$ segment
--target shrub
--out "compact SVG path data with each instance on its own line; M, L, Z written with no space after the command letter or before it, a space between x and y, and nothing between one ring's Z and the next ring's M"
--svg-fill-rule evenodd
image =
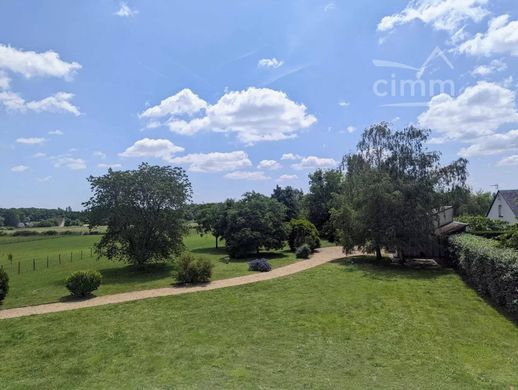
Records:
M32 230L20 230L16 231L11 235L16 236L36 236L40 234L38 231Z
M517 225L513 225L507 232L505 232L499 236L498 235L498 240L501 244L504 247L511 248L517 250L518 250L518 223Z
M212 274L213 265L210 260L202 258L196 258L190 254L182 254L178 260L177 281L181 283L204 283L210 281Z
M479 292L488 296L498 305L502 306L511 313L518 313L518 251L498 247L498 242L468 234L453 236L449 238L449 246L453 264L468 280Z
M508 227L508 223L506 221L496 220L483 216L477 216L463 215L456 218L457 221L463 222L468 224L468 230L471 232L491 232L495 231L497 232L504 231Z
M263 258L259 258L261 259L256 259L251 261L248 263L249 267L249 271L269 272L272 268L267 259Z
M0 301L1 303L6 296L9 290L9 279L8 275L4 269L0 267Z
M48 230L41 233L44 235L56 235L59 233L55 230Z
M102 280L102 276L99 272L95 271L76 271L69 276L66 281L66 287L70 292L73 296L80 297L84 297L90 294L100 286Z
M313 223L305 219L292 219L290 222L290 233L288 239L288 243L292 251L301 246L307 244L312 251L313 251L320 246L320 241L318 231Z
M310 247L306 244L304 244L296 249L295 254L296 254L296 258L301 259L308 259L311 253L311 251Z

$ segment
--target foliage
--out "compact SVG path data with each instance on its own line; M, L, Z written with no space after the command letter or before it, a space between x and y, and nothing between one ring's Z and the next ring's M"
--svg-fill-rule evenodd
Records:
M0 268L0 303L2 302L7 295L9 290L9 278L7 272L2 268Z
M304 244L302 245L296 249L295 254L296 254L296 258L301 259L308 259L311 253L311 249L308 244Z
M493 199L493 195L489 192L477 191L479 192L473 192L469 187L454 187L448 191L442 192L441 195L442 204L453 206L454 210L454 215L455 217L463 215L476 216L485 216L490 208Z
M183 249L182 236L187 230L185 218L185 207L191 196L191 184L183 169L167 167L153 166L143 162L137 170L115 171L109 169L106 175L88 178L94 195L84 205L88 211L90 228L106 224L108 229L96 247L97 254L111 259L125 261L135 265L140 265L155 261L164 261L174 254L180 254Z
M102 279L102 275L97 271L90 270L86 271L76 271L71 274L66 280L66 287L70 292L73 296L80 297L84 297L90 295L94 291L98 289L101 284Z
M287 186L283 188L278 185L274 189L271 197L281 203L286 207L286 216L285 221L287 222L299 217L301 213L302 202L303 198L303 192L299 189L295 189L291 186Z
M498 235L498 240L501 244L504 247L511 248L517 250L518 250L518 224L515 224L510 227L506 232L499 236Z
M249 271L267 272L271 271L272 268L267 259L263 258L259 258L261 259L256 259L249 262L248 261Z
M290 231L288 239L288 243L292 251L304 244L306 244L310 247L311 251L313 251L320 246L320 241L317 228L312 223L305 219L292 219L290 222Z
M339 233L340 241L348 251L355 246L365 247L369 242L374 246L377 257L381 259L381 248L396 249L403 260L406 249L425 245L431 238L434 228L433 212L442 205L442 195L456 188L464 188L467 172L467 160L460 159L446 166L440 165L440 153L433 151L429 151L426 146L430 131L416 128L411 126L400 131L392 131L387 123L382 122L365 130L358 144L356 153L344 156L343 165L345 176L340 192L336 199L336 206L332 212L332 220Z
M218 246L218 241L224 234L226 227L226 216L227 210L235 203L231 200L228 200L223 203L217 203L198 205L194 212L194 218L197 224L197 229L200 234L212 234L215 238L216 249Z
M233 204L226 212L226 229L224 235L227 251L231 257L242 257L251 253L259 253L260 249L281 249L284 245L287 238L288 229L284 222L286 213L285 206L275 200L254 192L244 194L243 198Z
M331 216L331 211L335 197L340 191L343 175L339 170L325 170L319 169L309 175L309 191L305 199L305 206L307 218L315 225L319 233L320 237L324 238L330 241L335 241L336 237L335 229L330 220Z
M467 234L463 234L450 237L449 241L453 263L461 273L465 275L478 291L485 295L489 296L495 303L503 307L511 313L518 313L518 251L510 249L504 249L496 247L496 241L483 238Z
M469 231L482 232L493 232L491 231L499 232L507 229L509 225L506 221L492 219L484 216L460 215L456 220L466 223L470 226L468 226Z
M183 253L178 260L177 269L177 281L181 283L187 283L191 284L196 283L205 283L210 281L212 275L213 265L209 259L201 258L195 258L191 253Z

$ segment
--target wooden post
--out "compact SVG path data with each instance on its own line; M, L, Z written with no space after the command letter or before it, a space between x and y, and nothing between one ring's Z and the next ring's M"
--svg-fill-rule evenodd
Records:
M36 265L34 257L33 259L33 271L37 270L36 269Z
M61 264L61 254L57 255L59 256L59 264Z
M49 268L49 257L47 256L46 260L47 268Z
M18 262L18 274L20 274L20 262Z

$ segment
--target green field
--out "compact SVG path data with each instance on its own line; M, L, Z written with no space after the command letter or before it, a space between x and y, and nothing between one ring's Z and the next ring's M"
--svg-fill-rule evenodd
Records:
M67 297L68 293L64 286L64 280L72 271L84 269L97 269L103 274L103 284L94 294L99 295L168 286L174 282L174 268L172 264L158 264L150 266L142 272L124 264L103 259L98 260L91 252L92 245L99 239L99 235L68 235L66 236L40 236L18 237L6 236L0 237L0 264L8 272L10 279L10 291L0 308L8 308L53 302ZM246 259L228 261L224 248L216 249L214 237L207 235L202 237L193 233L184 239L186 247L195 254L212 260L214 264L213 280L232 277L249 273ZM273 267L279 267L295 261L293 253L285 250L260 255L270 258ZM8 259L8 254L13 254L13 264ZM33 271L33 259L35 263L36 271ZM20 274L18 274L18 261L20 265ZM47 269L47 255L49 259L49 266ZM81 260L81 250L84 255Z
M3 388L201 388L330 388L478 389L483 388L508 389L518 386L518 331L516 325L488 305L453 272L446 270L413 270L373 265L369 263L336 262L288 277L246 286L33 317L0 321L0 379Z

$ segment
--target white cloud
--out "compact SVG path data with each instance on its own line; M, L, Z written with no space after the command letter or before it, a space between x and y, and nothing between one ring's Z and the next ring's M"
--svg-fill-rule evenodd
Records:
M145 138L135 142L132 146L128 147L125 151L118 155L122 157L149 157L158 158L166 161L170 161L173 155L184 150L184 148L176 145L167 139L153 139Z
M32 145L41 144L44 142L45 142L45 138L29 137L31 138L17 138L16 141L17 143L24 144Z
M9 89L10 85L10 79L5 72L0 70L0 90L4 89L5 90Z
M499 166L514 166L518 165L518 155L511 155L500 160L497 164Z
M463 93L456 97L452 97L444 93L433 97L428 104L428 110L419 115L418 120L420 125L440 132L444 134L445 139L460 140L466 140L493 133L501 125L507 123L513 123L518 121L518 113L515 106L515 92L496 84L483 81L465 89Z
M60 136L65 135L63 134L65 133L60 130L52 130L54 131L49 131L48 134L51 135Z
M339 106L343 107L347 107L351 104L350 103L345 101L341 101L337 104L339 104Z
M464 23L469 20L476 22L480 21L489 13L485 6L489 0L411 0L406 7L401 12L388 16L384 16L376 28L380 31L388 31L398 26L418 20L426 24L431 24L434 29L439 30L445 30L453 33Z
M281 168L281 164L274 160L264 160L260 161L257 167L259 169L275 170Z
M284 63L284 61L276 59L277 58L264 58L259 60L257 66L263 68L273 68L275 69L281 67Z
M184 164L188 166L188 170L194 172L213 172L228 171L250 167L252 164L247 154L243 151L233 151L224 153L220 152L202 153L190 154L183 156L177 157L171 160L171 163L184 165Z
M13 166L11 169L12 172L18 172L16 173L23 172L29 169L29 167L24 165L16 165L18 166Z
M490 62L490 63L486 65L482 65L478 66L471 71L471 75L474 76L486 76L496 72L500 72L506 70L507 68L507 64L501 60L497 59L495 59Z
M459 151L459 156L468 157L482 155L491 155L505 152L518 150L518 130L512 130L505 133L496 133L475 139L469 147L463 148Z
M328 12L334 10L336 7L334 2L329 2L331 3L327 3L324 8L324 12Z
M295 175L283 174L285 175L281 175L277 180L277 182L281 182L290 181L298 179L298 177L299 176Z
M47 156L47 154L42 152L40 152L33 154L33 156L31 157L36 158L43 158Z
M203 130L225 133L235 133L239 141L247 144L251 144L262 141L274 141L288 139L296 137L299 130L309 127L316 122L316 118L312 115L306 113L306 107L289 99L285 93L266 88L251 88L241 91L226 92L214 105L208 105L191 92L179 92L187 96L186 102L180 102L175 98L178 94L161 102L159 106L151 107L140 115L145 118L169 116L167 124L172 132L191 135ZM204 113L200 116L188 121L176 117L180 115L191 115L204 109Z
M291 153L286 153L282 155L281 160L299 160L303 158L303 157L297 154Z
M234 180L258 181L266 180L270 180L272 178L270 177L265 175L264 172L260 171L235 171L224 175L224 178Z
M47 176L39 178L36 180L39 182L47 182L51 180L52 178L52 176Z
M337 167L338 163L334 159L330 158L321 158L314 156L310 156L302 158L299 163L292 164L292 168L299 170L308 169L329 168L333 168Z
M346 130L348 133L352 133L356 131L357 130L355 126L347 126Z
M138 13L138 11L129 7L126 2L122 2L121 1L119 10L116 12L114 14L121 17L133 17L137 15Z
M99 168L108 169L110 168L116 170L114 169L118 169L122 167L122 164L116 163L112 164L106 163L100 163L96 166Z
M104 160L107 156L104 152L98 151L94 151L93 154L94 157Z
M192 115L207 107L207 103L201 99L189 89L182 89L180 92L161 101L159 105L153 106L147 109L138 116L142 118L160 118L168 116ZM156 122L151 122L152 125L156 127Z
M53 51L49 51L38 53L31 51L25 51L1 44L0 45L0 69L21 74L27 78L38 76L47 76L63 78L67 80L71 79L77 70L81 69L81 65L75 62L66 62L60 59L59 54Z
M74 158L67 156L58 156L53 158L54 162L54 167L58 168L65 167L71 170L82 170L87 168L85 160L84 160L80 158Z
M509 15L503 15L494 18L489 22L489 26L486 33L478 33L471 39L461 44L458 49L459 52L474 55L480 55L489 56L495 54L509 54L513 56L518 56L518 20L513 21L509 21Z
M9 110L23 112L29 111L40 112L68 112L77 116L81 115L79 109L70 102L74 95L70 93L60 92L46 98L39 100L29 101L27 102L16 93L7 91L8 92L0 92L0 104L2 104Z

